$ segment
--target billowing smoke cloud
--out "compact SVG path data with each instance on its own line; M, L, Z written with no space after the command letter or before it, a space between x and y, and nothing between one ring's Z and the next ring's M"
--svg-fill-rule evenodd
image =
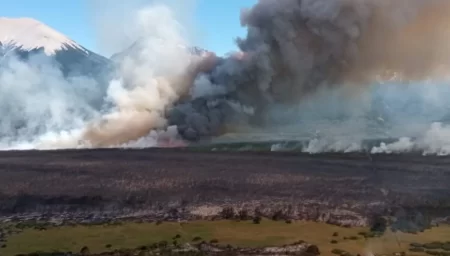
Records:
M156 4L147 8L141 9L135 14L135 32L138 36L140 47L132 50L134 51L123 58L118 65L119 80L112 81L108 89L108 99L114 107L111 113L104 116L104 120L101 124L95 123L87 130L84 136L86 140L90 142L92 147L100 147L118 145L139 139L149 134L152 130L165 129L167 125L165 114L168 108L172 106L181 96L186 94L197 73L194 69L197 67L196 59L187 52L182 46L188 44L183 37L183 28L174 16L173 12L165 6Z
M74 136L85 125L85 121L96 117L98 113L94 106L101 97L101 92L95 80L84 77L74 77L66 78L59 69L56 64L43 54L34 55L25 63L12 53L2 58L0 72L0 109L1 113L0 132L0 142L1 148L18 148L25 149L32 148L73 147L78 144Z
M110 82L105 91L101 91L103 87L93 80L86 77L65 77L55 62L46 55L34 55L26 62L14 57L3 60L4 66L1 70L0 78L3 116L2 123L2 148L37 148L41 149L54 148L128 146L132 145L141 146L145 142L150 146L158 145L159 139L171 144L170 139L177 139L177 134L172 127L167 127L166 112L180 97L188 93L195 78L207 62L200 62L200 57L191 56L182 46L188 45L183 36L184 31L171 9L163 5L154 4L137 10L130 21L142 47L135 50L132 54L128 55L117 64L116 78ZM103 102L100 108L95 108L89 104L94 96L96 102Z
M172 111L171 123L178 126L181 135L190 140L194 140L235 130L242 126L254 125L270 128L275 124L274 119L278 119L278 125L301 120L300 116L313 115L318 119L330 118L340 121L347 119L348 123L323 122L329 135L337 136L338 125L342 125L342 130L363 136L374 135L364 130L370 123L385 122L376 112L382 110L384 97L393 96L389 91L366 93L376 87L400 88L399 97L414 105L409 96L418 92L419 88L407 88L406 81L422 81L432 78L442 78L448 66L448 36L447 24L450 5L445 1L428 1L316 0L290 0L282 1L260 0L254 7L242 11L241 23L248 28L247 36L237 41L241 52L219 61L213 69L201 77L200 82L204 88L208 80L213 92L220 92L213 96L209 95L178 106ZM398 109L388 115L399 120L406 117L407 109ZM253 109L249 112L228 108L230 102L237 102L246 109ZM305 130L305 126L317 124L303 122L297 129ZM431 101L423 97L422 106L428 106ZM423 90L436 91L430 88L423 82ZM334 105L329 101L340 97ZM426 121L430 120L417 120L421 125ZM390 81L389 85L385 86L383 81ZM429 38L438 39L430 43ZM237 121L232 118L238 116Z
M138 45L132 52L119 57L116 76L104 92L107 96L101 109L93 108L84 98L88 95L95 95L78 86L83 78L68 80L55 71L28 76L24 86L10 91L10 97L27 97L43 83L42 91L49 91L52 99L36 97L43 108L33 108L33 100L14 105L20 109L27 105L23 119L36 120L47 115L46 121L28 122L24 130L17 129L10 123L4 137L20 138L34 147L109 147L113 146L142 147L159 145L161 140L170 143L210 139L225 133L262 130L270 137L274 134L293 133L292 139L311 140L305 151L314 153L325 151L342 151L349 152L362 150L361 141L372 138L403 138L393 144L387 143L373 148L372 152L398 152L419 147L428 152L440 153L447 145L439 145L436 134L447 129L445 125L429 127L433 122L441 120L448 112L446 97L450 94L450 86L446 79L449 56L449 38L450 4L443 0L283 0L261 0L250 9L241 10L241 24L247 28L247 37L236 40L241 51L219 58L213 54L193 55L185 48L192 43L190 30L181 24L179 13L186 20L186 13L163 4L133 5L132 10L117 7L114 12L98 15L101 43L106 51L114 52L134 43ZM3 73L0 81L11 84L19 78L16 70L35 70L21 62Z

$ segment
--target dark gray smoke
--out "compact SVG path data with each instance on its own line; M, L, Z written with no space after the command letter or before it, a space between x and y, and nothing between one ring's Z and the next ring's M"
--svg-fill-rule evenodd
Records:
M100 109L93 109L89 103L92 92L81 88L93 88L84 77L69 82L62 76L59 68L46 64L44 69L52 72L40 72L32 66L37 63L9 62L10 67L0 72L0 80L4 92L5 120L26 120L29 125L16 136L16 126L10 125L1 131L0 148L139 147L185 145L179 136L188 141L196 141L228 133L247 131L267 131L269 136L280 135L279 125L288 126L298 137L299 127L316 137L307 151L318 152L336 149L342 151L354 150L359 141L375 134L374 129L365 127L372 123L386 127L387 120L395 120L389 130L397 132L381 136L418 138L433 121L450 112L450 83L423 82L430 78L442 78L448 75L450 55L450 2L446 0L260 0L254 7L242 11L241 22L247 29L247 35L236 42L240 50L224 58L209 54L192 55L186 51L186 45L193 45L187 39L191 34L177 18L177 13L160 1L125 15L100 15L103 43L117 42L106 49L122 48L124 43L119 39L140 40L141 45L135 54L126 54L117 66L114 80L110 81L102 92L107 103ZM396 152L416 145L430 152L450 152L450 127L434 125L418 143L407 139L388 145L381 145L374 152ZM411 117L419 126L403 121L406 116ZM420 85L404 86L412 80ZM175 4L182 12L190 9ZM117 11L128 13L121 4Z
M288 106L297 104L316 92L336 88L348 83L358 89L378 78L384 79L388 74L396 74L398 79L422 79L437 74L449 55L448 47L444 47L448 42L442 35L447 29L450 6L449 1L428 0L280 0L261 0L250 9L242 10L240 23L247 28L247 37L236 40L241 51L223 59L217 59L211 69L199 75L194 83L191 95L171 110L168 123L178 126L179 132L185 139L194 140L223 133L245 125L265 126L267 112L273 105L280 104ZM428 38L440 39L430 43Z

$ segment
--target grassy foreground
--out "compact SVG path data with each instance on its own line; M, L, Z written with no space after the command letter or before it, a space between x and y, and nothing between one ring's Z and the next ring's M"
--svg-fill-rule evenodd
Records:
M428 243L436 241L450 241L450 226L441 226L416 235L399 233L394 234L388 231L383 237L375 238L365 238L357 233L368 232L366 228L344 228L321 223L309 222L294 222L290 224L265 220L258 224L254 224L250 222L224 221L201 221L182 224L176 223L163 223L159 225L152 223L127 223L123 225L60 227L43 230L27 229L20 233L9 237L6 248L0 249L0 255L8 256L22 253L64 251L78 252L84 246L88 246L92 252L103 252L123 248L135 248L141 246L163 241L172 241L173 236L180 235L179 242L191 242L195 237L199 237L203 240L208 241L215 238L222 244L230 244L234 246L251 247L273 246L287 244L302 240L317 245L320 249L323 255L331 255L332 249L340 249L355 254L364 254L369 250L377 254L391 254L395 252L406 252L410 255L424 255L424 253L412 253L408 252L409 245L414 242L421 243Z

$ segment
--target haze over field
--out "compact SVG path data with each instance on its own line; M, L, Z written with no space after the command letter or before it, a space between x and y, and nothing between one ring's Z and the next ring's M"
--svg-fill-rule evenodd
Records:
M97 17L98 39L108 49L121 49L109 59L92 52L44 24L32 19L0 19L0 148L4 150L17 149L182 146L201 141L227 140L232 133L237 141L249 140L249 134L261 134L257 140L308 140L307 152L340 151L362 151L361 142L368 139L395 139L399 141L372 148L372 153L388 153L418 150L432 154L447 154L450 150L450 128L445 122L450 116L449 38L450 4L444 0L260 0L256 5L241 12L241 24L247 28L247 36L236 40L240 50L223 57L193 46L190 40L195 34L195 28L185 27L192 8L173 9L171 5L153 4L143 8L130 8L127 17L115 15L113 6ZM128 28L124 36L118 25Z

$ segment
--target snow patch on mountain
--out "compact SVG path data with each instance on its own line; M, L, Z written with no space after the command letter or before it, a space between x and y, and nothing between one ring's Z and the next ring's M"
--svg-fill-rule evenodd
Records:
M61 33L38 21L30 18L10 18L0 17L0 45L10 49L19 49L25 51L31 51L41 49L45 52L46 55L54 55L57 51L73 49L81 51L86 55L89 55L89 51Z
M127 48L120 52L112 55L110 59L115 62L120 62L126 57L137 57L148 50L149 44L150 41L154 45L163 46L171 43L167 42L168 41L161 38L150 37L152 38L139 39ZM187 52L195 56L199 56L203 57L211 53L211 52L202 48L193 46L188 46L181 43L177 43L176 47Z

